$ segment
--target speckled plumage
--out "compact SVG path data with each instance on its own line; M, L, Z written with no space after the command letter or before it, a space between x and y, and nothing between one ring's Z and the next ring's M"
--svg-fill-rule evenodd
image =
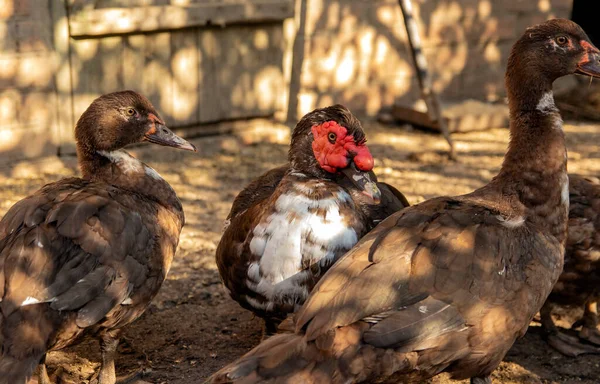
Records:
M550 344L565 354L573 356L586 353L600 353L600 333L597 329L598 319L596 306L600 296L600 182L596 179L588 178L577 175L569 175L569 191L570 205L567 243L566 248L564 269L541 312L543 326L548 333ZM582 342L564 334L559 334L550 316L554 305L584 308L583 318L576 324L583 326L578 336L588 342Z
M543 304L561 273L567 235L568 201L564 192L568 186L566 168L567 156L561 117L547 95L556 78L575 72L583 62L586 71L600 77L600 68L587 66L585 46L573 51L553 50L551 42L559 36L568 36L574 42L590 41L580 27L568 20L552 20L527 30L514 46L509 57L506 80L510 110L510 144L499 174L487 185L467 195L435 198L393 214L363 238L323 276L301 309L280 328L289 332L273 336L210 378L209 383L298 383L419 382L444 371L457 379L470 378L472 383L491 382L489 377L517 338L525 333L532 318Z
M266 319L268 332L273 332L276 324L301 305L324 272L342 255L355 245L361 237L386 217L408 205L403 195L394 188L383 183L376 183L381 191L381 201L376 205L345 177L333 174L329 175L318 166L310 145L310 131L311 126L336 118L362 141L364 137L360 123L345 108L336 106L313 112L301 121L295 131L295 137L290 148L290 163L268 171L248 185L235 199L227 219L227 226L217 249L217 263L222 278L232 297L244 307ZM375 173L368 172L370 179L376 182Z
M122 92L98 98L79 121L77 127L78 157L84 178L70 178L49 184L11 207L0 223L0 382L22 384L30 377L38 363L43 365L46 352L68 346L88 333L102 339L103 363L99 377L100 384L114 383L114 365L112 361L121 329L139 317L145 310L165 279L177 247L184 220L183 208L172 188L149 167L121 150L120 146L138 141L156 131L161 121L148 100L133 92ZM192 145L180 139L169 144L192 149ZM130 116L120 112L122 108L135 108L137 115ZM44 368L40 382L48 380ZM175 136L163 126L161 132Z

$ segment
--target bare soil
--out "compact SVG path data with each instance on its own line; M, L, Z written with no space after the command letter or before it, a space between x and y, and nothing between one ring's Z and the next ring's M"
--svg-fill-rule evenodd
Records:
M236 194L251 180L267 170L286 161L288 129L278 124L271 124L256 135L244 136L225 135L194 140L200 151L196 154L148 146L134 147L131 152L155 168L176 190L184 205L187 221L181 237L178 253L166 282L147 312L127 329L117 361L118 375L124 375L143 369L143 382L180 384L201 382L213 372L252 348L261 340L262 323L230 299L221 285L214 258L224 219ZM376 123L365 123L370 148L376 159L376 171L380 179L398 187L413 204L442 194L462 194L477 188L491 179L500 166L508 138L507 129L496 129L483 132L454 135L460 162L450 162L435 152L446 149L442 137L400 127L383 126ZM543 341L538 323L534 321L527 335L516 343L494 375L495 383L600 383L600 356L569 358L554 351ZM17 201L33 192L46 183L77 174L76 159L70 156L18 163L0 169L0 215ZM100 360L98 344L92 340L62 351L49 354L49 371L56 381L62 383L88 383ZM572 122L565 127L568 139L570 172L600 176L600 125ZM577 315L577 311L563 311L558 319L561 326L568 327ZM429 381L438 384L452 382L444 375Z

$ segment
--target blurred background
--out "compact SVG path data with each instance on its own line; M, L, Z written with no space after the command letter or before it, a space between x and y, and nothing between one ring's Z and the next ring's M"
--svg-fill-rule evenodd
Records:
M401 9L395 0L0 0L0 162L73 151L73 127L78 117L94 98L104 93L129 88L142 92L151 99L171 127L187 129L186 136L214 133L216 127L203 125L227 121L267 117L293 122L313 108L342 102L358 115L374 117L396 104L419 107L420 94L410 54ZM484 102L503 102L503 80L505 64L511 45L527 26L555 17L571 17L574 0L414 0L413 6L434 86L444 104L473 99Z

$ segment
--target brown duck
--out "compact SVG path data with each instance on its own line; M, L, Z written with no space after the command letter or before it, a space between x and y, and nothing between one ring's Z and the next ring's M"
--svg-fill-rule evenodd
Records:
M195 151L195 147L169 130L146 98L132 91L106 94L95 100L77 122L75 132L78 160L83 177L65 179L47 185L32 195L18 202L6 214L0 224L0 383L24 384L40 363L39 383L50 383L44 364L46 352L67 347L86 333L100 338L102 353L102 362L98 377L99 384L116 383L114 358L121 328L132 322L144 312L162 284L170 267L184 222L182 206L171 186L153 169L132 157L122 149L126 145L146 141L157 144Z
M547 334L549 344L564 354L572 356L588 353L600 354L600 333L597 328L598 322L597 302L600 297L600 181L576 175L569 175L569 192L570 204L568 228L568 236L566 248L564 270L541 311L542 324ZM573 328L581 326L578 338L565 333L559 332L551 317L552 309L554 305L584 308L584 313L582 318L573 324Z
M365 135L359 121L344 106L336 105L311 112L302 118L293 131L289 155L289 163L269 171L248 185L236 198L227 219L228 225L217 248L216 259L222 279L233 299L265 320L267 334L273 333L277 325L289 313L300 307L322 274L342 255L354 246L358 240L384 218L408 205L403 195L394 188L384 183L378 183L373 172L373 159L365 142Z
M454 379L470 378L472 383L490 383L490 377L516 339L524 334L532 318L542 306L561 272L567 235L568 199L567 157L561 118L552 98L552 83L559 77L577 72L600 77L600 56L582 29L571 21L558 19L529 28L513 47L509 57L506 78L509 99L511 141L500 172L489 184L467 195L436 198L405 209L384 220L326 273L289 325L294 332L275 335L209 379L213 383L290 383L419 382L442 372L449 372Z

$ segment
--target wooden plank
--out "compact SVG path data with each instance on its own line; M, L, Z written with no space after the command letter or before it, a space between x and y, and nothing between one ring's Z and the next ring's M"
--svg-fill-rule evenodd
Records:
M145 63L142 70L143 77L141 83L137 86L142 92L152 103L168 125L172 125L175 120L173 112L173 77L170 63L171 57L171 34L165 32L146 35L145 38L144 53Z
M173 125L178 126L196 124L199 120L199 94L200 90L199 75L199 69L198 34L196 30L184 30L182 31L174 31L171 35L171 71L173 75L173 92L172 109L170 113L173 118Z
M146 35L130 35L123 37L122 74L123 72L123 85L124 89L130 89L139 92L144 93L143 84L144 86L144 70L146 63L145 51L146 41Z
M70 144L72 149L73 137L73 130L75 122L73 113L72 82L71 75L72 71L70 59L69 30L69 26L65 4L61 1L49 1L52 22L54 30L53 37L53 41L57 64L54 79L56 86L56 110L53 133L54 139L58 146L59 153L70 152L67 148Z
M200 107L199 114L199 123L215 122L220 120L222 116L220 104L219 105L221 91L217 77L217 67L222 65L220 60L221 54L220 52L221 48L217 39L217 34L221 32L213 29L198 29L198 44L199 62L198 66L199 92L199 103Z
M219 119L231 119L269 116L275 113L284 82L282 70L283 50L283 32L280 24L267 24L259 26L234 26L220 31L215 35L218 49L213 52L209 52L209 57L216 62L214 66L219 92L215 97L218 101Z
M175 121L173 114L173 78L170 64L171 58L171 33L158 33L146 35L132 35L123 37L123 53L121 65L123 76L123 88L139 92L149 99L169 126Z
M90 9L91 4L84 8L72 7L69 19L71 36L75 38L130 33L151 32L212 25L222 26L240 23L257 23L281 21L294 15L294 0L235 0L235 1L195 4L181 6L173 5L133 7L128 8L122 7Z
M123 89L122 72L121 66L123 51L123 45L121 36L116 36L99 39L71 40L71 62L72 66L74 115L77 120L94 99L106 93L117 91Z

